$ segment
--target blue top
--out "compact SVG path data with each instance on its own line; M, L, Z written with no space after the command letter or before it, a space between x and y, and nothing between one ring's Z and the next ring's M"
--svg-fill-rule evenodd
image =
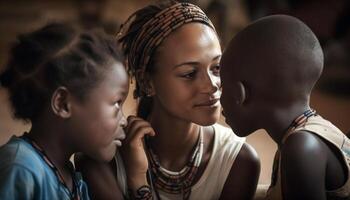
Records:
M9 200L15 199L26 200L30 199L41 200L69 200L71 197L71 193L59 180L53 171L43 159L43 158L36 150L33 146L23 139L13 136L8 143L0 148L0 199ZM73 177L78 186L81 200L89 200L88 192L86 183L82 179L79 173L75 172Z

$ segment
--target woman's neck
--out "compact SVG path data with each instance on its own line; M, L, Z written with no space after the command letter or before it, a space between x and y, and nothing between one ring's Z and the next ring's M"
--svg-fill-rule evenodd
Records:
M176 171L180 169L185 165L186 165L192 154L194 146L196 145L199 136L200 126L168 114L155 109L150 118L150 122L152 126L156 133L156 136L151 139L150 142L151 147L155 153L158 157L162 166L170 170Z

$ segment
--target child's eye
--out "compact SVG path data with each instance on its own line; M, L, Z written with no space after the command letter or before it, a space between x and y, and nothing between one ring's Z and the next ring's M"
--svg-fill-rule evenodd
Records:
M117 107L119 109L120 109L123 103L123 102L124 101L120 100L116 102L115 101L114 106Z
M120 109L120 105L117 103L115 103L114 106L118 109Z
M215 75L219 76L220 74L220 67L221 69L220 65L215 65L217 66L213 66L211 69L214 75Z

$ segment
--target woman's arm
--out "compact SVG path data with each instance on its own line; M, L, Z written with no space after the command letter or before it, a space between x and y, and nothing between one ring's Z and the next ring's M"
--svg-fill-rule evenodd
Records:
M253 199L256 189L260 173L260 161L256 152L248 143L244 143L234 163L233 164L224 186L223 190L220 197L221 200L231 199L240 200L246 200Z

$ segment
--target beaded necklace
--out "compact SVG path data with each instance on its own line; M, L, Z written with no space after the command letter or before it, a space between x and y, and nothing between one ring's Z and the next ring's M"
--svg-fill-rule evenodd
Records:
M202 159L203 153L203 137L202 128L200 128L199 133L199 137L196 145L190 160L183 169L177 172L170 171L162 167L157 156L153 151L150 146L148 142L146 142L146 146L147 154L149 158L150 162L150 170L152 178L151 183L155 185L154 189L158 199L160 199L159 192L158 194L157 188L165 192L172 194L182 194L184 200L188 200L190 196L191 192L191 188L193 184L193 181L197 173Z
M62 175L58 169L47 155L44 150L25 133L24 135L19 138L21 138L28 142L39 154L43 159L45 162L52 170L58 179L61 184L69 191L69 195L71 200L80 200L79 187L75 179L74 178L74 172L73 174L74 169L73 165L69 162L70 163L69 167L71 172L73 183L73 191L70 190Z
M282 144L284 144L284 143L290 134L297 128L305 124L305 123L309 117L317 115L315 110L311 109L308 109L301 115L294 120L293 121L290 125L286 133L283 137L282 140Z

